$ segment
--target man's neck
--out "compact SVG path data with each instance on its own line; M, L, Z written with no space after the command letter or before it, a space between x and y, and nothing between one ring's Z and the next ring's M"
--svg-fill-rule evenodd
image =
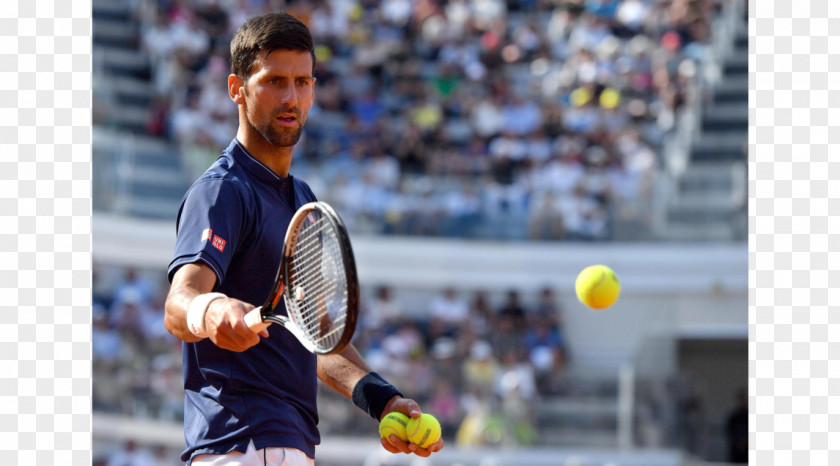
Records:
M293 155L293 146L287 147L281 147L275 146L267 142L260 134L255 132L252 128L245 128L241 124L236 136L238 140L252 156L261 162L279 176L284 178L288 176Z

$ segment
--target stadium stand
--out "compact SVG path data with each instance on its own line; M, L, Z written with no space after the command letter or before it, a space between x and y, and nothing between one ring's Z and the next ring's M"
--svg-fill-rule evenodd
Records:
M743 172L746 116L745 27L720 20L721 0L664 2L643 0L543 1L361 2L338 1L298 2L213 0L189 2L115 0L93 2L95 164L110 175L95 185L97 208L153 218L170 218L186 186L213 160L235 131L235 111L225 91L228 39L245 18L273 8L285 8L309 22L318 45L319 92L292 170L343 213L354 232L482 238L568 240L744 239Z
M698 68L704 79L698 80L699 104L692 112L683 115L683 129L688 135L682 138L685 146L679 149L688 155L684 168L671 170L678 173L673 179L676 188L669 192L666 218L668 237L677 240L703 237L710 240L745 239L747 231L746 218L747 189L746 154L746 134L748 126L748 38L745 18L734 13L713 24L712 42L707 55Z
M747 39L744 2L723 0L481 0L421 1L93 0L93 199L95 212L152 220L173 220L183 192L235 133L235 109L224 90L229 37L246 18L275 8L293 12L309 24L318 44L318 97L295 157L292 173L309 181L318 196L335 205L355 235L434 236L485 239L580 241L743 240L746 236ZM440 417L448 443L473 447L554 446L600 449L635 446L680 448L700 455L698 426L690 418L696 397L678 378L638 382L635 394L626 394L627 374L605 369L595 354L578 354L565 335L562 306L532 289L501 290L518 296L483 295L473 286L428 290L406 297L405 290L367 285L362 329L355 342L369 360L398 384L411 384ZM182 420L179 343L162 329L163 270L138 271L101 263L94 277L93 346L95 460L170 465L180 439L170 428ZM324 435L371 435L354 407L327 389L318 395ZM147 423L136 429L167 438L139 446L114 435L122 415ZM465 307L468 322L433 318ZM634 439L620 438L621 424L629 421L636 427ZM622 419L627 395L632 397L637 410ZM633 464L678 464L649 458Z
M724 399L704 397L704 412L683 411L681 405L698 406L698 386L677 371L675 344L682 338L746 338L746 315L740 311L746 304L746 277L740 265L746 261L736 245L714 248L659 245L654 253L643 246L611 245L606 253L618 270L634 270L623 279L627 289L618 308L595 314L582 308L570 291L575 272L601 245L570 245L560 250L546 244L500 251L497 245L459 245L460 253L434 248L435 239L409 250L415 239L359 239L357 256L363 265L363 319L355 342L370 363L397 383L414 387L412 393L437 413L446 413L448 443L454 447L515 447L614 449L629 445L647 448L694 448L694 452L717 451L722 440L715 424L730 400L727 385L738 384L739 373L726 372L724 361L715 358L716 370L728 378L707 389L722 391ZM171 336L153 331L162 330L159 291L168 289L158 264L165 262L168 248L157 248L152 241L144 254L165 258L147 262L138 270L131 260L97 264L94 279L97 327L95 346L108 344L102 333L105 314L122 342L123 351L94 351L95 420L104 414L141 423L150 419L178 426L181 414L180 363L178 344ZM319 393L320 427L328 440L369 436L372 425L363 413L327 388ZM462 309L466 303L468 318L436 321L441 309ZM132 440L154 445L160 437L137 426ZM497 272L516 255L524 270L512 276ZM95 437L114 436L95 422ZM127 314L125 300L142 302ZM666 262L679 253L690 267L680 261ZM708 354L723 343L715 343L700 354ZM120 357L109 364L100 354ZM179 434L166 444L174 446L182 440ZM467 271L489 269L485 276ZM634 432L630 439L622 439L622 432ZM635 375L626 373L626 366L635 367ZM551 269L554 281L543 280ZM620 427L630 419L631 429ZM487 248L498 252L488 258ZM746 366L746 353L739 362Z
M400 386L411 386L416 399L439 417L446 440L463 446L572 445L579 447L616 447L618 380L606 372L587 370L565 371L569 356L562 323L562 312L549 289L545 289L538 300L525 306L509 300L517 293L511 290L506 301L491 304L482 291L470 296L450 295L459 304L443 304L439 297L429 296L429 313L412 314L400 309L399 304L382 291L367 298L355 343L372 367ZM183 391L181 387L180 343L162 328L163 303L168 287L154 278L160 274L98 266L94 278L93 343L94 370L93 407L95 413L128 416L134 419L179 423L183 420ZM359 411L334 392L321 386L318 405L323 418L319 428L324 435L368 437L371 427ZM443 325L433 316L436 308L464 307L464 319ZM110 449L110 454L122 458L133 445ZM441 298L454 291L441 289ZM111 279L99 278L106 270Z

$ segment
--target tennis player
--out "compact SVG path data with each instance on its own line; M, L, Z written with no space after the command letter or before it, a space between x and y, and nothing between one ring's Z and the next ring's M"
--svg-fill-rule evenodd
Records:
M421 408L368 367L352 344L337 354L316 356L305 349L294 336L278 326L255 335L244 323L244 315L269 296L281 256L285 233L295 210L316 197L306 183L289 175L294 145L298 142L314 97L314 48L307 26L286 13L275 13L249 19L236 33L231 44L232 73L228 78L229 96L238 105L239 127L235 138L216 161L189 189L178 211L176 248L167 273L172 285L166 303L165 327L182 341L185 400L185 449L181 459L192 465L313 465L316 445L320 443L316 400L317 378L346 397L377 420L394 410L416 417ZM389 451L428 456L444 447L442 440L427 449L395 439L395 447L383 439L382 446Z

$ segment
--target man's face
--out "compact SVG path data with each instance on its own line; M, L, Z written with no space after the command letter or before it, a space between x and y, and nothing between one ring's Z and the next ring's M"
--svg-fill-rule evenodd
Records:
M246 116L251 127L272 145L284 147L294 146L299 140L308 112L312 105L314 97L314 83L312 58L309 51L276 50L265 56L261 56L254 65L253 72L244 85Z

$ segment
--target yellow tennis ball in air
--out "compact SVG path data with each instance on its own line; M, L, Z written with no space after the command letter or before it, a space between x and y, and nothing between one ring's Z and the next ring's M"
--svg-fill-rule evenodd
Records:
M422 448L427 448L437 442L441 436L441 428L437 419L433 416L429 414L423 413L420 417L414 418L410 418L406 427L407 438L409 442L416 444Z
M394 434L399 440L407 441L406 427L410 417L400 412L390 412L381 421L379 427L379 433L382 438L389 439L390 434Z
M584 304L595 309L603 309L612 305L618 299L620 292L620 284L616 275L610 268L604 265L593 265L582 270L576 279L575 288L578 299Z

